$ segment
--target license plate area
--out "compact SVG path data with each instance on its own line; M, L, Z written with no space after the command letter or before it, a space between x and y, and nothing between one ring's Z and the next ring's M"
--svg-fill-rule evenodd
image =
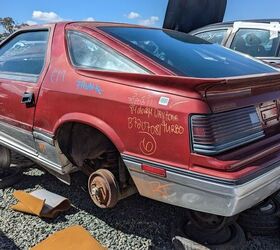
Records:
M279 106L279 102L278 100L274 100L272 101L264 102L259 104L257 107L257 111L260 119L264 128L266 128L271 127L280 123L279 117L280 119Z

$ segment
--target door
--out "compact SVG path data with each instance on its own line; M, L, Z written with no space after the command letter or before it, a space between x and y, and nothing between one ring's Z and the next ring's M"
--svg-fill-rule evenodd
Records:
M7 146L29 154L36 154L36 151L32 132L36 101L45 71L46 57L47 47L48 49L49 32L48 28L41 30L31 30L17 33L5 42L1 44L0 49L0 143Z

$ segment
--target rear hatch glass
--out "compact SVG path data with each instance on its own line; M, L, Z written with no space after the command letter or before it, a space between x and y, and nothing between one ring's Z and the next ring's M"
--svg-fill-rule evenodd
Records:
M199 38L191 36L187 34L170 30L153 29L147 28L123 27L101 27L100 29L120 40L169 69L178 75L203 78L208 78L231 77L236 76L269 73L277 72L277 70L254 59L240 54L215 44L212 44Z

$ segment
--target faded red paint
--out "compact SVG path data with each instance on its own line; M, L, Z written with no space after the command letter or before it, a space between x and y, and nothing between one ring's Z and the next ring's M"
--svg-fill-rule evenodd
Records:
M265 163L260 161L258 165L249 163L244 167L232 170L231 166L247 157L245 148L238 157L234 156L223 157L213 157L198 155L191 152L190 141L189 120L190 114L200 114L231 109L271 99L280 94L279 85L272 84L279 81L279 75L259 79L269 79L270 86L259 83L256 88L252 86L258 79L239 78L229 80L225 79L199 79L175 76L172 72L136 51L98 30L95 26L104 24L60 23L59 24L47 26L51 30L46 63L43 72L37 85L17 82L12 85L4 84L0 87L1 98L9 98L10 105L1 108L0 113L8 122L28 130L36 128L54 135L62 124L75 121L87 124L100 130L111 139L121 153L125 153L175 167L187 169L205 174L228 179L236 179L265 167ZM65 34L66 30L78 30L87 33L143 66L154 74L146 75L75 69L71 64L68 55ZM36 106L23 112L18 101L26 90L34 92L36 100ZM235 89L240 90L241 85L245 88L246 83L250 82L251 90L231 93ZM168 98L168 105L159 105L160 97ZM77 81L80 86L94 86L95 90L87 91L82 87L77 87ZM266 95L269 89L271 96ZM225 94L230 93L230 98ZM12 90L10 86L14 86Z

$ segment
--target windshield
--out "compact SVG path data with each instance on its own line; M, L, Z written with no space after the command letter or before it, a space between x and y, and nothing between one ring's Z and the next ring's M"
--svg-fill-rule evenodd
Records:
M100 29L122 41L137 50L156 61L177 74L182 76L186 76L204 78L212 78L236 76L277 72L276 69L249 57L235 52L215 44L212 44L199 38L188 35L180 32L168 30L127 27L102 27Z

